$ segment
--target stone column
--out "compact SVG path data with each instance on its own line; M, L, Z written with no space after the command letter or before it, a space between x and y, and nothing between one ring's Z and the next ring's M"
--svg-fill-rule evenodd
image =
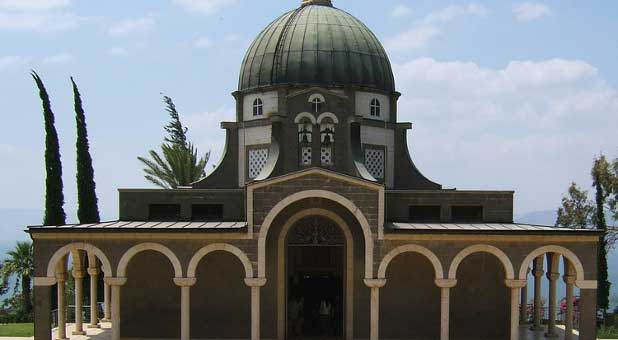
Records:
M520 313L519 304L520 296L519 296L521 289L525 287L528 281L525 280L505 280L506 286L511 289L511 297L510 320L510 340L519 340L519 316L520 318L519 311Z
M40 277L35 277L34 282L34 340L51 340L51 334L52 330L51 323L51 286L56 283L56 278Z
M266 278L245 278L245 284L251 288L251 340L259 340L261 336L260 329L260 292L260 288L266 284Z
M563 278L566 285L566 298L567 302L565 318L565 340L573 340L573 306L574 292L575 276L570 274L573 271L569 271Z
M557 281L561 275L558 271L558 263L559 255L553 253L547 254L548 260L548 272L546 276L549 281L548 311L548 318L547 331L544 335L549 338L554 338L559 336L556 330L556 311L557 301L556 299Z
M190 288L196 284L196 278L174 278L174 282L177 286L181 287L181 340L190 340Z
M57 305L58 309L57 314L57 319L58 329L57 340L67 340L66 333L66 298L65 293L66 277L66 273L62 272L58 273L57 271L56 275L57 287Z
M528 301L528 288L527 283L521 290L521 294L520 313L520 324L526 324L528 321L528 313L527 309ZM528 267L525 281L527 282L528 276L530 272L530 267L529 269Z
M435 282L437 286L441 289L441 315L440 319L441 323L440 336L440 340L448 340L450 335L450 289L456 286L458 280L454 279L436 279Z
M544 273L543 266L545 256L541 255L534 260L533 265L534 287L534 314L532 330L539 331L543 329L541 324L542 308L542 277Z
M83 281L84 275L83 271L79 270L73 270L73 275L75 287L75 330L71 333L74 335L84 335L86 334L83 329L82 306L83 296Z
M91 314L90 323L87 328L100 328L98 316L97 294L98 290L97 284L98 278L98 268L94 267L88 268L88 273L90 277L90 316Z
M105 282L111 287L111 319L112 325L111 340L120 340L120 298L121 286L126 285L127 278L105 278Z
M386 279L365 279L364 282L367 287L371 288L371 294L370 327L370 340L379 340L379 289L383 287L386 283Z
M104 285L104 318L100 321L105 322L111 322L111 318L110 299L110 289L111 291L110 285L105 282Z

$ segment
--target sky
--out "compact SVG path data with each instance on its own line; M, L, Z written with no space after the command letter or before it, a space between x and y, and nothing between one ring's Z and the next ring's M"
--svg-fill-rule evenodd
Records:
M346 10L364 22L384 44L394 68L397 90L403 94L399 102L399 120L414 123L408 138L413 160L425 175L451 189L515 190L515 214L556 209L572 180L589 190L592 159L601 153L618 158L618 142L615 138L618 125L618 46L616 42L618 1L490 1L332 0L335 6ZM149 187L137 157L160 145L167 119L161 94L172 96L192 139L202 152L212 151L211 164L217 164L226 138L218 122L234 120L234 98L230 95L236 88L241 61L253 38L277 16L300 5L301 0L115 0L97 1L75 0L0 0L0 189L0 209L42 209L44 200L44 133L40 99L29 73L32 68L41 75L50 94L61 144L67 213L70 221L75 221L76 200L75 175L75 126L70 77L74 77L81 91L86 113L102 217L117 219L117 188Z

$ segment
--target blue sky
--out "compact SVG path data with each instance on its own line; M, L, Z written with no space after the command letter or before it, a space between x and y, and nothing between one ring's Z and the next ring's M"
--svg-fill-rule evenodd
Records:
M414 123L409 142L414 161L427 176L449 188L516 190L516 213L555 209L571 181L590 187L589 171L593 157L601 151L612 157L618 156L615 134L618 124L618 45L615 40L618 24L613 15L618 12L617 1L553 1L531 2L509 1L391 1L334 0L334 4L363 20L384 43L394 67L398 90L403 93L399 104L400 120ZM75 210L74 117L69 76L74 76L80 87L85 105L101 209L106 218L117 217L117 187L148 187L136 157L161 144L166 117L160 94L172 95L190 129L190 136L203 151L212 150L212 163L217 163L225 139L218 122L234 119L234 101L230 94L236 88L239 68L246 49L258 32L279 15L298 6L301 0L115 0L97 1L75 0L0 0L0 100L3 120L0 129L0 209L41 209L44 203L43 129L39 98L28 71L35 68L46 82L55 112L63 157L66 201L69 215Z

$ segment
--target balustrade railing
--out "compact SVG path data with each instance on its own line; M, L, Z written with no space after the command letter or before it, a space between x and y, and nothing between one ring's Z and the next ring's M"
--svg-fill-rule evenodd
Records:
M66 323L75 323L76 310L74 305L68 305L65 312L65 317ZM84 324L90 323L90 305L83 306L81 311ZM51 316L52 328L58 327L58 310L56 309L51 311ZM99 318L102 318L104 305L103 303L97 303L97 311Z

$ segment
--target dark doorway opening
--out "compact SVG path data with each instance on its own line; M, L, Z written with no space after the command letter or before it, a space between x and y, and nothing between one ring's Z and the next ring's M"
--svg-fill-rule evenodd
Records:
M287 271L288 275L287 292L287 325L288 339L297 339L317 337L326 338L342 338L344 334L344 315L345 311L344 286L344 239L339 227L328 219L312 217L301 221L292 229L288 237L287 256Z

